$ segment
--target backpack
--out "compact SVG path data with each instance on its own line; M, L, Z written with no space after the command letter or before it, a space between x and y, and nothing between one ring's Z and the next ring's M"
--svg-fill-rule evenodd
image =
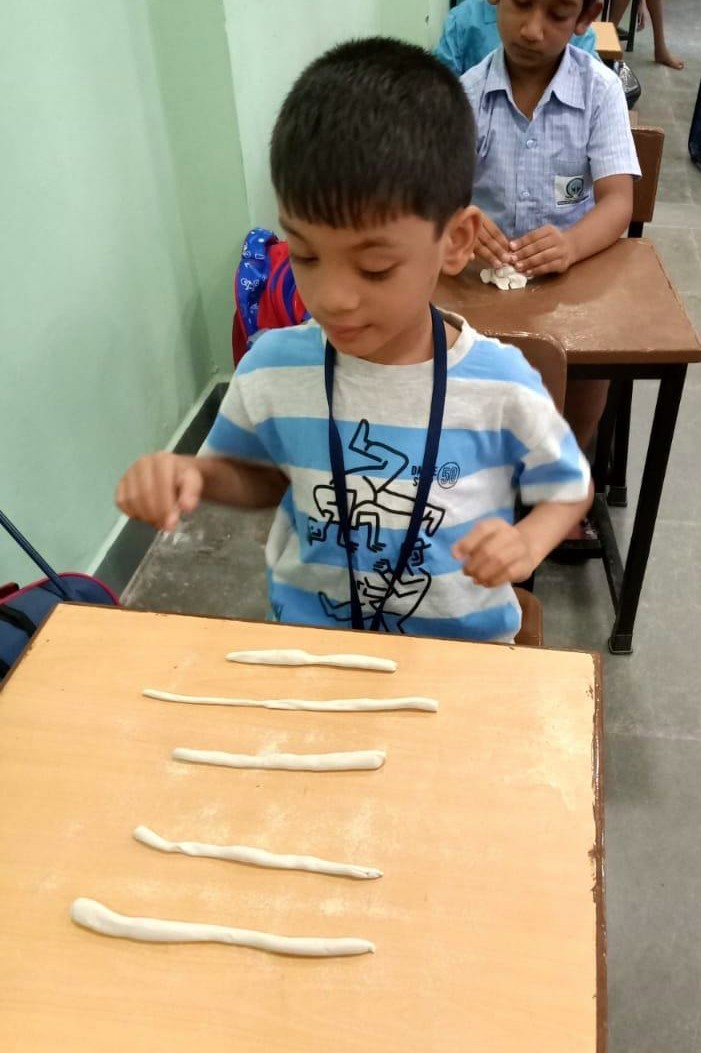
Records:
M235 312L232 331L232 346L234 362L238 364L259 331L296 325L310 317L297 290L289 259L288 243L280 241L272 231L262 228L255 228L246 235L234 280Z
M39 626L59 602L75 602L104 605L119 605L119 599L109 587L97 579L81 573L67 573L58 575L5 515L0 510L0 524L25 552L43 571L46 577L23 588L12 582L0 587L0 683L24 651Z

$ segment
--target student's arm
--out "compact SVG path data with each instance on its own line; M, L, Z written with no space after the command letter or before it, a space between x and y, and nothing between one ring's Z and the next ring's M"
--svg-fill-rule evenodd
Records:
M593 499L593 486L590 482L588 497L580 501L571 503L557 502L546 502L536 506L517 524L511 525L499 518L484 520L479 523L462 539L453 546L452 553L463 565L463 573L479 585L486 587L496 587L504 584L526 580L549 553L560 543L587 512Z
M514 266L530 277L552 273L563 273L573 264L589 257L613 244L626 230L631 220L633 204L633 180L631 175L619 174L596 180L593 185L596 205L578 222L563 231L549 224L537 229L510 243Z
M589 465L577 446L570 429L558 412L544 387L539 373L528 364L520 351L507 345L495 349L494 369L502 384L502 401L498 416L503 434L515 437L522 448L515 464L512 479L524 502L532 509L519 523L512 525L497 517L486 519L476 524L469 533L455 544L452 553L463 565L463 572L480 585L491 587L527 579L545 557L585 515L593 498Z
M192 512L202 499L245 508L275 507L279 503L288 485L288 479L277 469L249 464L227 458L206 456L199 457L180 455L164 451L139 458L127 471L120 481L116 493L116 503L123 512L132 518L143 520L157 529L173 530L183 513Z

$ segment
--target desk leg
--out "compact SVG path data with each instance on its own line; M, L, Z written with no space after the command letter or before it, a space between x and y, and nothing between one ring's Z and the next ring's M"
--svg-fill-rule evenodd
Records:
M660 499L686 374L686 364L668 366L662 374L653 420L629 549L624 571L609 648L612 654L631 653L634 624L655 526Z
M635 36L637 25L638 11L640 6L640 0L632 0L630 8L630 18L626 51L631 53L634 49Z
M610 472L610 463L621 396L622 381L614 379L610 383L606 405L597 429L595 454L592 470L596 494L606 493Z
M609 505L616 507L625 507L627 503L627 485L626 481L629 439L632 409L633 381L629 379L620 382L620 394L617 407L607 499Z

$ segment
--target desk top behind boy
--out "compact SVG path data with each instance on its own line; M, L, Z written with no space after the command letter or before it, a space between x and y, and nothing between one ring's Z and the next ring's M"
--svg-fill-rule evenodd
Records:
M124 512L169 530L203 498L243 507L279 506L266 548L271 609L278 621L455 638L512 641L520 625L520 609L510 583L523 580L579 519L591 501L590 473L570 431L520 351L477 334L464 319L439 312L429 304L440 273L458 274L472 257L480 225L479 211L471 205L475 134L469 104L457 79L435 57L405 43L378 38L341 45L305 69L283 104L271 140L272 177L300 293L313 318L309 324L262 334L237 369L210 434L198 458L164 452L140 458L121 479L116 498ZM514 499L518 491L533 511L514 524Z

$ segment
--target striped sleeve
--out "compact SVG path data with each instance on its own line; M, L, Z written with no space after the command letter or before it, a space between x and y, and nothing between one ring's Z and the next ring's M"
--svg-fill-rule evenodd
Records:
M522 460L518 476L518 483L523 501L528 505L535 505L546 502L574 502L582 500L587 496L590 479L590 469L587 461L581 452L569 427L552 406L552 411L545 427Z
M324 344L318 326L305 324L269 331L262 334L238 365L213 426L200 452L204 455L225 457L279 467L283 472L288 459L275 420L280 417L279 398L281 391L292 392L293 416L307 417L312 396L318 389L309 383L309 374L318 371L323 359Z
M517 351L520 364L515 371L512 397L516 404L511 410L515 419L522 417L519 433L526 438L524 444L526 448L516 466L514 481L518 487L523 501L529 506L549 502L576 502L584 499L588 494L590 479L589 464L580 450L569 426L557 410L542 382L540 375ZM535 404L532 396L535 392L541 396Z
M254 425L246 405L241 377L244 372L242 365L231 380L212 427L202 447L199 452L201 456L213 456L248 461L266 465L271 465L275 463Z

